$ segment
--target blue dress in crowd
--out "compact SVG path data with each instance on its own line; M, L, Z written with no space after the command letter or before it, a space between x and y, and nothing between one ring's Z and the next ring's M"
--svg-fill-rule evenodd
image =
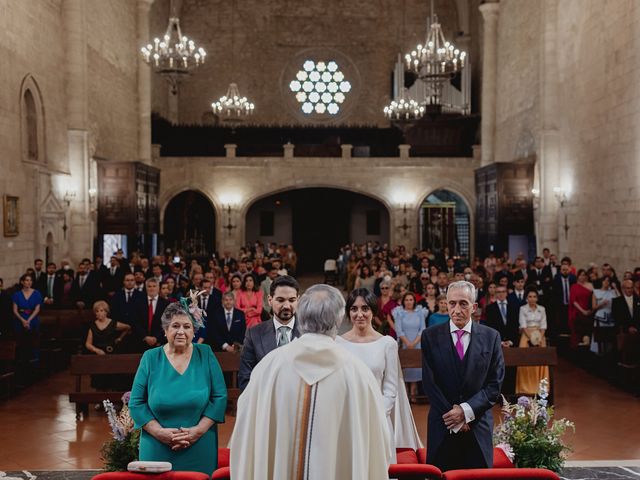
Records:
M26 299L22 290L15 292L12 297L12 302L16 304L20 315L23 319L27 320L37 306L43 304L43 299L39 291L34 289L28 299ZM15 331L19 333L23 332L25 329L21 322L14 316L12 318ZM35 316L30 323L30 330L36 333L39 329L39 317Z
M426 327L426 320L429 315L429 310L419 305L412 311L408 311L401 307L397 307L391 312L395 323L395 328L398 338L404 336L411 342L418 336L419 336ZM419 368L408 368L403 370L404 378L406 382L414 382L421 381L422 377L422 370ZM414 349L421 349L421 344L419 341ZM406 346L402 342L402 348L406 350Z

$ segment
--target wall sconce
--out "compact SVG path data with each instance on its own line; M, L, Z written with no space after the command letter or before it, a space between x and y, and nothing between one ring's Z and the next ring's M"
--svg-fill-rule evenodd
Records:
M568 217L567 213L564 208L568 200L568 196L566 191L560 187L554 187L553 189L554 195L556 199L559 203L560 207L564 212L564 224L563 228L565 233L565 240L569 239L568 238L568 232L570 228L568 224Z
M237 228L237 226L232 224L231 221L231 206L232 205L228 204L226 209L228 218L227 224L222 227L222 228L227 230L228 234L231 235L231 231L236 228Z
M407 209L406 202L403 206L403 213L404 217L402 225L400 225L397 227L403 231L403 236L406 237L408 236L408 230L412 228L412 226L407 223Z
M564 208L565 204L568 200L567 192L561 187L554 187L553 189L554 195L556 199L559 203L561 208Z
M72 190L67 190L64 195L63 200L67 206L67 210L69 209L71 202L76 197L77 193L75 190L71 189ZM65 212L63 217L64 221L62 229L63 229L63 236L66 241L66 234L69 227L68 226L66 221L67 213L68 212Z

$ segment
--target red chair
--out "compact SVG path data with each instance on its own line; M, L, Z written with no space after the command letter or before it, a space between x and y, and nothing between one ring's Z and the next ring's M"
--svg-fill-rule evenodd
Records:
M230 480L230 467L226 466L227 467L222 467L213 472L212 477L211 475L211 480Z
M401 480L413 480L429 478L440 479L443 473L435 466L424 464L426 457L426 449L422 452L411 449L397 449L397 463L389 466L389 477ZM218 458L218 464L219 468L212 474L212 480L230 480L230 470L228 466L229 453L229 449L219 449Z
M389 465L389 477L401 480L432 478L441 479L442 473L437 467L425 463L426 459L426 449L415 450L406 448L396 448L397 463Z
M479 469L457 470L452 470L445 472L443 476L444 480L511 480L531 479L552 480L560 480L560 477L555 473L546 469L524 468L495 468L493 469Z
M494 448L494 462L493 467L494 469L499 468L497 469L508 468L514 468L515 466L511 460L507 456L501 448Z
M92 480L162 480L209 480L209 475L199 472L170 471L163 473L155 474L127 472L108 472L99 474L93 477Z

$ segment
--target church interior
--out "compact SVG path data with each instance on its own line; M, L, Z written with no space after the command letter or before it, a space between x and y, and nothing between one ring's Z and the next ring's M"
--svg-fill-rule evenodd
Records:
M249 328L272 319L270 285L279 277L294 276L303 292L316 283L332 284L347 297L354 288L368 288L379 300L371 328L396 340L405 377L420 366L416 350L397 335L397 310L425 311L417 339L438 315L447 317L447 286L464 279L475 287L473 322L491 326L491 306L506 332L513 301L514 334L500 332L506 368L501 397L492 409L496 428L504 419L503 402L520 405L521 393L538 400L540 380L546 379L554 416L574 423L559 435L561 464L553 478L638 478L640 474L640 94L640 2L633 0L270 0L0 0L0 168L0 218L0 423L0 478L90 479L106 466L104 444L114 439L104 399L121 408L121 393L129 391L142 352L131 338L151 339L152 321L161 324L162 308L188 300L190 291L208 292L197 300L211 321L231 293ZM243 337L234 343L206 337L225 375L229 402L216 438L220 449L228 446L235 424ZM417 431L427 449L427 417L432 404L421 382L407 382L406 389ZM528 306L547 315L534 337L522 311ZM96 347L105 311L115 341L103 350ZM533 390L524 390L521 372L538 372ZM338 336L355 328L347 312ZM517 450L510 465L525 466Z

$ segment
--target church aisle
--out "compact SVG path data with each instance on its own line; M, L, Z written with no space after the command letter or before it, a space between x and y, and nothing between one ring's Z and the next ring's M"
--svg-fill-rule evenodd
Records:
M3 447L0 457L0 470L40 470L45 469L60 470L98 468L102 465L99 454L100 447L110 434L105 413L90 411L90 416L81 422L76 422L74 405L68 402L68 394L73 384L68 372L64 371L56 374L29 388L12 398L0 402L0 423L4 427L0 433L0 443ZM557 413L560 417L565 416L576 423L576 435L570 434L568 440L574 449L569 460L625 460L640 459L640 400L617 389L562 360L557 371L557 394L556 399ZM413 408L417 426L422 438L426 436L426 418L428 406L416 404ZM220 445L226 445L233 429L234 417L227 417L227 422L219 426L220 436Z

